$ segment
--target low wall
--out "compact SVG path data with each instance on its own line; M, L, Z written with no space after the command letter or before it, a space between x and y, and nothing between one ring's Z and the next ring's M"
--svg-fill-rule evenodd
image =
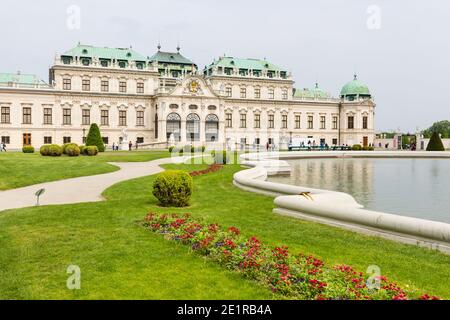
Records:
M368 157L377 158L450 158L450 152L424 152L386 151L350 152L334 151L332 152L290 152L247 154L241 155L241 164L252 168L234 174L234 184L242 189L275 197L276 208L275 213L335 226L366 234L378 236L402 242L426 247L450 253L450 224L380 212L367 210L350 195L345 193L299 186L295 186L265 181L268 176L281 173L286 174L290 172L290 166L285 160L293 159L314 158Z

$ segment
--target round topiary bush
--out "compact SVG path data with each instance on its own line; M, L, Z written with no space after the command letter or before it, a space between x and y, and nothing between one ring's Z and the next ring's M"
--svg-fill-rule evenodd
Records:
M40 149L40 154L43 156L49 156L50 150L50 145L46 144L48 145L42 145Z
M22 149L23 153L34 153L35 151L34 147L30 146L24 146Z
M168 149L171 154L175 148L175 146L170 146Z
M431 137L426 150L429 151L445 151L445 149L439 134L438 132L433 132L432 136Z
M358 151L362 150L362 146L360 144L356 144L352 146L352 150L354 151Z
M74 146L78 147L78 145L74 143L67 143L62 146L63 154L67 154L67 148L71 146Z
M86 146L82 145L79 146L80 152L81 155L85 155L86 153Z
M62 147L58 145L54 144L52 144L51 146L50 144L48 151L48 155L54 157L58 157L62 155Z
M97 147L95 146L88 146L86 147L85 148L85 154L89 156L95 156L97 155L99 151Z
M71 157L76 157L80 155L80 148L75 144L70 145L66 146L65 153L66 154Z
M188 206L193 189L193 179L189 174L183 171L175 170L168 170L158 175L153 184L153 195L158 199L161 206L168 207L183 207Z
M215 164L226 164L230 163L230 155L226 152L228 151L212 151L211 154Z

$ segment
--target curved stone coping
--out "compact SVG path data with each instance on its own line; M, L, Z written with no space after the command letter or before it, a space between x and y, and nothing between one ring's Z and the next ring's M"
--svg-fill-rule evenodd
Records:
M376 158L450 158L450 152L408 152L402 151L396 152L376 151L364 152L335 151L331 152L285 152L250 154L245 154L240 157L242 164L253 168L239 172L234 175L234 185L246 190L276 197L275 202L277 208L273 211L276 213L341 227L355 231L379 236L407 243L416 244L433 248L450 253L450 224L428 220L397 215L374 211L364 209L351 195L345 193L319 189L275 183L266 181L268 175L290 172L289 165L285 160L290 159L355 157ZM306 192L313 199L299 195Z
M36 204L35 192L42 188L46 189L40 200L40 205L55 205L70 204L103 201L102 193L108 188L113 185L120 182L159 173L165 170L159 165L173 163L184 163L185 157L168 157L146 162L135 162L109 163L120 168L120 170L109 173L97 175L80 177L50 182L42 183L34 185L0 192L0 212L4 210L31 207Z

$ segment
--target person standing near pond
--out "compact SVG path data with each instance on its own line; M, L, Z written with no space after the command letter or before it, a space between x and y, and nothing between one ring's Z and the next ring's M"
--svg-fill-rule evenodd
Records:
M132 151L132 147L133 145L131 141L129 141L129 151Z

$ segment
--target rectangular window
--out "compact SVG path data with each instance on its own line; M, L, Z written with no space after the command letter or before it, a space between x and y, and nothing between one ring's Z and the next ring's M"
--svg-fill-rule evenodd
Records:
M325 116L321 116L320 119L320 127L321 129L325 129L326 127L326 118Z
M144 93L144 83L142 82L138 82L137 85L137 93Z
M10 123L10 107L1 107L1 123L8 124Z
M339 117L335 116L333 118L333 130L337 130L338 128L338 118Z
M2 136L1 138L1 142L5 144L10 144L10 136Z
M284 89L283 88L282 94L282 98L283 100L287 100L288 98L288 90Z
M24 107L23 110L23 124L31 124L32 122L32 112L30 107Z
M120 83L119 81L119 92L124 93L126 93L127 89L127 83L125 81L121 81Z
M44 144L52 144L52 137L50 136L44 136Z
M137 111L137 120L136 125L139 126L144 126L144 111Z
M246 98L246 88L240 88L240 97L242 98Z
M137 142L139 144L143 144L144 142L144 138L142 137L137 137L136 143Z
M226 127L228 128L232 128L232 114L230 113L226 113Z
M332 144L335 145L339 144L338 143L338 139L337 138L333 138L332 140Z
M82 125L90 125L90 110L88 109L83 109L82 112Z
M268 116L268 128L273 129L274 127L274 116L275 115L271 114L269 115Z
M348 129L354 129L354 118L353 116L349 116L348 119Z
M269 89L268 93L269 99L274 99L274 89Z
M63 109L63 125L70 125L71 123L71 109L65 108L67 109Z
M120 110L122 111L119 111L119 126L127 126L127 113L128 112Z
M82 90L85 91L90 91L90 80L82 80Z
M313 116L308 116L308 129L313 129Z
M368 118L369 117L365 116L363 118L363 129L368 129Z
M109 92L109 81L107 80L102 80L101 83L101 91L104 92Z
M260 126L260 114L254 114L254 128L258 128L259 130Z
M300 129L301 127L301 116L299 115L295 115L295 127L296 129Z
M109 143L109 138L107 137L102 137L103 144L108 145Z
M261 90L260 88L256 88L255 87L254 92L255 99L260 99L261 97Z
M63 138L63 142L64 144L69 143L71 143L71 137L66 136L64 137Z
M247 114L244 113L240 114L240 128L246 128L247 123L246 120L246 115Z
M104 126L108 126L109 124L109 111L107 110L101 110L101 125Z
M288 127L288 116L286 115L282 115L282 129L287 129Z
M66 79L68 78L64 79L63 80L63 90L71 90L71 79Z
M45 125L51 125L52 123L52 109L50 108L44 108L43 113L44 118L43 120Z
M225 93L226 97L232 97L232 88L230 87L226 87L226 89Z

